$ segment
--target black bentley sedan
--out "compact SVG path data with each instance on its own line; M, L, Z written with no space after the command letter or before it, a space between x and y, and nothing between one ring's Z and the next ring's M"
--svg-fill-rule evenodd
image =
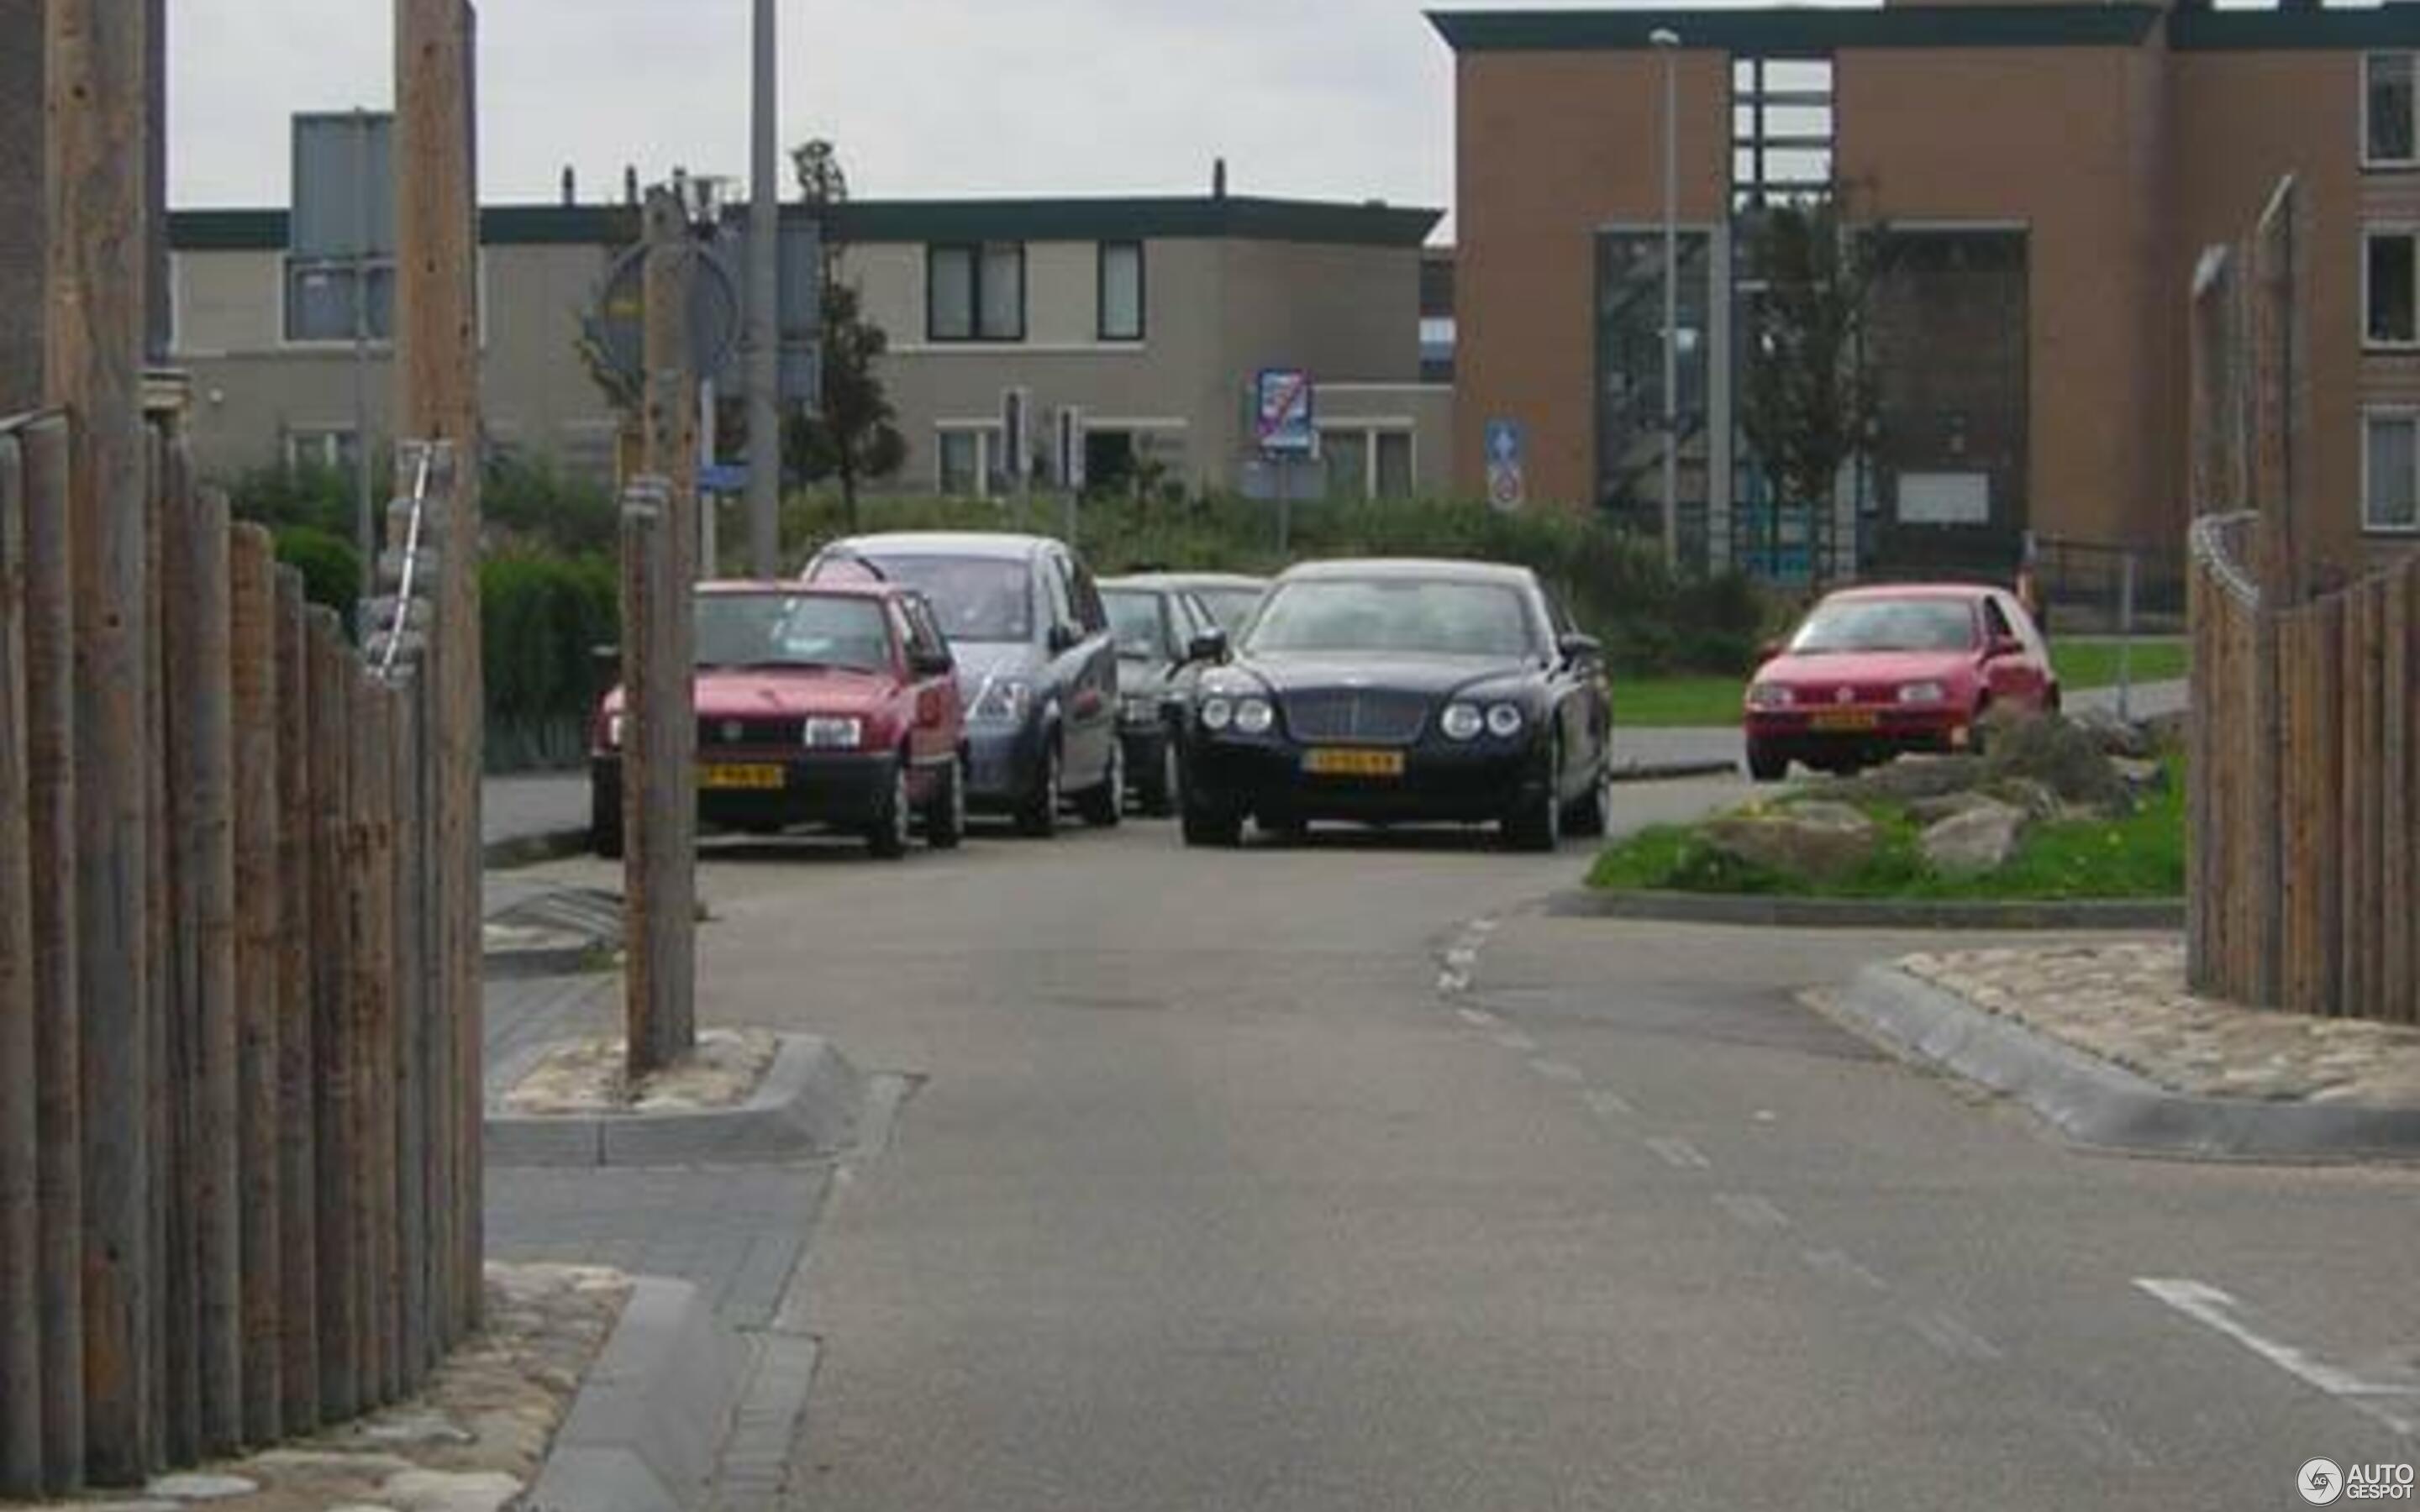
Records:
M1442 561L1365 560L1298 565L1275 581L1231 662L1204 675L1187 726L1183 828L1188 845L1235 845L1247 817L1277 835L1296 835L1313 822L1500 824L1508 841L1524 850L1553 850L1564 833L1601 834L1607 820L1610 703L1601 652L1526 568Z

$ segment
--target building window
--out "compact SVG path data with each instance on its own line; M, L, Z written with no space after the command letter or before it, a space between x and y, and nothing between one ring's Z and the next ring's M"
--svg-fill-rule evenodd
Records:
M1321 429L1320 456L1323 467L1325 497L1336 501L1404 501L1412 498L1415 490L1414 439L1410 430L1392 428L1341 427Z
M1139 242L1105 242L1099 246L1098 336L1101 341L1141 341L1145 334L1145 285L1143 246Z
M2420 160L2420 130L2415 130L2415 54L2409 53L2384 53L2368 54L2365 63L2365 162L2371 166L2408 166Z
M1828 193L1834 167L1835 126L1833 65L1828 58L1744 56L1732 60L1732 188L1735 208L1745 211L1776 200L1790 201Z
M2366 343L2373 347L2407 347L2420 345L2420 235L2409 230L2366 232L2364 277L2365 330Z
M349 342L356 338L357 317L365 323L367 339L377 343L392 340L396 271L391 262L373 262L357 267L350 259L287 258L285 267L284 340L292 344ZM363 273L366 272L366 306L356 312L356 289Z
M948 497L980 497L985 494L987 434L979 428L954 428L939 431L937 439L938 471L937 482L941 494Z
M2402 411L2372 411L2365 417L2364 529L2372 532L2420 533L2420 413Z
M315 427L288 430L283 438L284 463L289 472L330 471L350 473L355 468L358 449L355 433L350 427Z
M937 244L928 249L928 339L936 342L957 341L1017 342L1025 337L1025 249L1021 243Z
M1383 500L1409 500L1414 492L1413 437L1405 432L1377 432L1375 436L1375 496Z

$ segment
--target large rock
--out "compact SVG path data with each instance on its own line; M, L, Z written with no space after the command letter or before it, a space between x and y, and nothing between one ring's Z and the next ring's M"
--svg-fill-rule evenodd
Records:
M1991 795L1978 791L1967 791L1915 800L1906 805L1909 815L1919 825L1930 826L1978 809L1995 806L1996 799Z
M2113 812L2124 811L2129 806L2128 789L2102 749L2099 737L2077 724L2056 715L2010 720L1993 725L1984 763L1993 784L2022 779L2042 783L2066 805Z
M1709 845L1718 853L1780 872L1820 881L1837 879L1852 872L1872 856L1879 841L1876 826L1864 813L1840 802L1808 801L1771 810L1745 811L1721 816L1708 824L1704 835Z
M2103 755L2136 760L2148 759L2155 753L2155 741L2150 731L2118 715L2115 711L2102 707L2089 707L2070 717L2070 722L2095 741Z
M1974 790L1987 779L1984 759L1971 755L1937 755L1911 754L1838 784L1840 794L1861 799L1906 803Z
M1949 874L1971 874L1994 871L2006 864L2022 839L2029 818L2023 810L1994 801L1988 802L1939 822L1925 831L1920 842L1924 856L1936 871Z

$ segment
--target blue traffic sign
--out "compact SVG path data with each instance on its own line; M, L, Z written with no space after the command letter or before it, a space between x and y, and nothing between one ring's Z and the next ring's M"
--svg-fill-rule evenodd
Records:
M718 463L699 467L698 486L702 492L720 494L737 494L746 492L749 469L744 464Z
M1525 439L1522 426L1515 421L1494 420L1487 423L1485 436L1485 455L1490 465L1517 467L1522 461Z
M1255 388L1255 425L1257 444L1265 455L1309 455L1315 450L1314 389L1308 373L1295 369L1266 369L1258 374Z

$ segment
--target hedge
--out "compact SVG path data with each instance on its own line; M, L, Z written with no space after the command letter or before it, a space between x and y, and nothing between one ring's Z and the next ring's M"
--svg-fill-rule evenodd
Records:
M592 650L615 640L618 632L618 584L611 560L597 555L571 559L515 551L489 559L481 567L483 658L489 717L488 760L491 771L575 764L586 748L587 723L600 689Z

